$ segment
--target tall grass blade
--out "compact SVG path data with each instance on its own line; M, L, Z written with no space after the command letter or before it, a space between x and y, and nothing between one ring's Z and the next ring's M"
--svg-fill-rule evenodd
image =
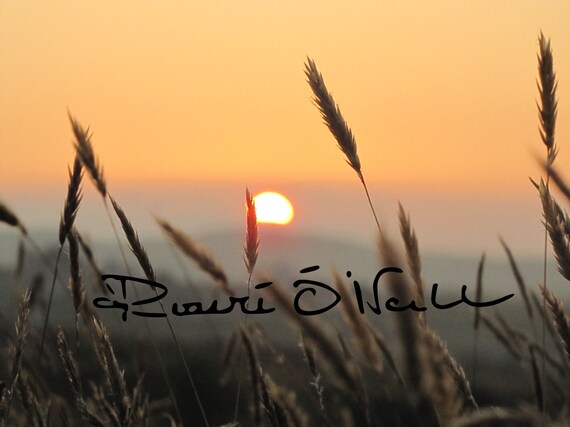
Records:
M336 140L339 148L346 156L346 160L349 165L356 173L363 186L379 232L381 227L377 216L361 169L361 165L354 136L343 117L339 107L335 102L331 94L326 87L324 80L315 63L311 58L307 58L305 66L305 75L314 95L313 101L319 110L324 122Z

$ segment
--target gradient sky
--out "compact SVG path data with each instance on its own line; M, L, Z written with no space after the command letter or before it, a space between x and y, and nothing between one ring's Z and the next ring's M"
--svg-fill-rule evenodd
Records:
M351 179L316 111L302 69L307 54L315 60L356 136L365 172L371 181L414 185L485 186L496 191L510 189L534 168L530 151L538 145L535 97L537 35L541 29L553 40L557 73L561 76L559 140L567 139L565 99L569 99L570 55L568 18L570 6L567 2L496 1L386 2L293 1L285 3L261 1L168 2L148 1L3 1L0 7L0 134L2 141L2 183L17 186L38 181L66 181L66 165L73 159L67 109L92 128L97 152L112 180L165 179L252 179L262 177L296 179ZM561 161L569 158L562 148Z
M91 127L96 152L112 185L144 186L147 182L236 183L306 182L353 183L355 178L314 108L302 68L307 55L314 59L356 137L365 176L377 190L444 194L487 195L496 199L532 194L527 177L540 175L533 155L543 154L537 130L536 52L539 30L552 39L559 84L559 120L557 130L560 165L568 164L570 77L570 2L561 1L371 1L355 2L322 0L277 2L273 1L60 1L1 0L0 9L0 180L4 197L33 192L48 185L60 188L62 198L67 184L67 165L73 161L72 137L66 110Z

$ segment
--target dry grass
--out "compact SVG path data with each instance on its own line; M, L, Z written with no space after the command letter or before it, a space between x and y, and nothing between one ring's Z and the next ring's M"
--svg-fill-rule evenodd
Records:
M538 69L539 79L538 86L540 94L539 116L540 124L540 136L547 150L547 154L548 164L552 164L556 156L558 150L555 143L555 131L557 115L557 108L558 102L556 96L557 83L554 68L554 63L550 40L546 39L541 32L539 39Z
M519 269L516 261L510 249L503 239L500 239L501 244L506 252L512 271L525 305L529 318L533 319L533 312L531 303L528 294L526 285L523 277Z
M343 318L302 316L293 309L290 295L277 280L265 291L299 331L301 352L293 354L298 349L281 349L272 344L270 336L253 320L248 324L245 320L236 328L222 364L230 380L241 380L241 365L235 361L240 342L243 346L248 385L242 396L248 403L238 412L240 396L228 403L220 396L218 365L207 373L212 396L204 406L204 391L194 383L180 341L167 317L174 348L183 363L186 376L165 369L168 352L154 347L155 356L150 363L132 341L113 337L102 318L89 306L88 290L108 294L109 290L84 270L82 257L97 277L102 273L91 247L73 226L82 200L82 177L84 168L106 204L109 199L132 251L147 279L156 280L154 267L137 233L122 207L111 197L88 130L70 115L76 153L58 232L59 249L47 305L41 294L43 275L34 271L26 253L26 244L33 242L21 220L4 204L0 202L0 222L17 229L21 236L13 278L15 283L23 280L30 269L32 291L24 292L14 331L7 332L12 338L0 355L5 358L4 368L0 369L0 424L8 426L103 426L209 425L223 407L236 407L232 423L228 415L215 425L252 425L266 427L414 425L434 427L567 425L570 369L570 321L561 299L544 285L539 288L546 305L542 306L536 291L528 287L508 245L501 241L524 304L527 328L516 327L498 312L493 317L480 309L474 310L474 331L479 332L479 321L528 373L528 386L534 396L531 404L508 408L479 407L477 389L472 390L468 375L424 314L409 310L396 314L398 346L388 340L353 301L353 292L338 274L333 273L334 286L340 294ZM406 273L388 275L388 291L403 304L413 300L421 307L426 303L419 241L409 216L400 204L398 213L401 241L393 240L380 226L366 186L353 133L343 117L314 62L309 58L304 69L319 111L351 168L356 172L365 189L379 233L377 243L383 266L407 266ZM542 202L544 221L561 275L570 281L570 219L548 189L549 176L563 192L569 188L552 165L558 151L553 138L557 114L556 81L550 44L541 34L539 41L540 136L547 150L546 180L536 185ZM169 241L230 296L235 295L221 264L186 233L162 219L156 221ZM67 240L69 251L69 312L74 315L77 347L70 346L64 329L49 330L48 320L57 276L58 261ZM260 253L260 240L252 194L246 189L244 261L249 285ZM533 333L541 320L555 345L539 344ZM156 360L168 390L156 395L157 380L146 380L157 367ZM477 271L476 301L482 301L484 256ZM55 340L47 339L44 364L36 363L37 347L41 355L48 332L56 334ZM182 417L176 401L194 405L190 416ZM45 315L42 335L31 322L31 318ZM154 342L154 332L147 323L144 338ZM62 376L67 387L62 390L54 379ZM178 388L168 380L169 374L177 376ZM191 361L199 354L189 352Z
M321 113L321 117L335 139L340 150L345 154L347 163L356 173L364 188L376 224L379 231L382 230L377 216L361 169L361 165L359 157L357 153L357 147L355 139L351 130L343 117L339 107L335 102L331 94L325 85L324 80L315 63L312 59L308 58L305 67L305 75L314 95L313 101Z
M112 205L119 219L126 237L129 243L129 247L139 263L147 279L154 282L156 279L155 274L147 253L139 238L137 233L128 219L125 213L115 200L111 197L110 197Z
M234 295L234 291L230 289L227 277L220 263L204 248L198 244L187 234L181 230L175 228L163 219L156 219L157 222L165 234L175 246L179 249L189 258L194 261L199 268L212 277L215 283L219 285L223 291L229 295Z
M244 260L247 271L250 276L253 272L258 256L259 248L259 239L257 223L257 218L255 204L249 189L246 188L246 240L244 248L245 255Z
M20 311L15 326L16 342L10 347L10 374L7 380L3 385L0 396L0 421L3 425L7 425L10 418L10 410L13 396L13 392L21 373L22 364L24 355L24 351L28 341L29 331L28 321L30 312L30 292L26 291L23 296L20 306Z
M553 293L544 287L540 288L548 304L548 309L551 315L563 347L563 355L570 364L570 319L565 314L563 304Z
M22 233L27 235L27 230L21 222L16 215L8 206L1 202L0 203L0 221L11 226L19 228Z
M343 312L346 323L350 326L352 333L352 341L364 356L367 362L376 372L381 373L383 369L383 364L381 352L376 337L373 332L373 327L367 319L358 310L348 290L341 277L335 272L334 276L336 288L341 295Z
M105 198L107 194L107 187L102 168L94 153L91 140L91 136L89 133L89 129L84 128L74 117L69 114L69 119L71 123L73 132L76 139L74 143L77 155L88 172L97 189L103 198Z
M544 220L545 226L551 241L558 265L559 272L568 280L570 280L570 223L566 214L551 195L546 184L542 181L538 188L542 203Z
M69 181L68 192L65 203L63 212L60 223L59 232L59 242L62 246L67 236L71 231L78 211L82 196L81 193L81 185L83 174L82 164L78 155L74 161L73 171L69 170Z

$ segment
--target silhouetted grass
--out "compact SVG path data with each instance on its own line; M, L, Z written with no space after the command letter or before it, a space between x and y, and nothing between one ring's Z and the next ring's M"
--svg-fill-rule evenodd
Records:
M474 309L460 326L478 332L482 324L512 358L502 366L477 363L480 356L475 344L473 356L478 387L471 387L470 378L424 311L406 310L395 315L397 330L386 336L372 319L363 315L371 296L356 286L350 289L339 274L332 273L343 315L303 316L292 307L292 297L275 278L264 294L291 322L294 328L284 331L283 316L271 315L263 326L256 318L233 314L225 323L231 330L223 331L227 349L211 338L195 343L190 330L175 329L168 316L166 326L140 321L143 332L134 332L118 320L122 312L103 313L91 305L93 296L113 295L118 299L120 290L103 284L97 256L73 225L80 212L82 172L86 170L109 211L109 199L132 252L147 280L156 281L156 270L131 220L111 195L89 133L70 115L77 155L72 169L57 238L57 256L48 256L35 244L23 222L6 204L0 202L0 222L15 229L21 236L14 273L1 276L6 290L32 288L23 292L14 327L8 326L14 319L2 314L0 360L0 424L7 426L210 426L367 426L392 425L437 426L513 426L568 425L570 366L570 318L566 315L562 300L542 283L536 290L527 286L507 243L501 240L524 304L515 322L523 316L524 328L500 313ZM401 274L390 274L387 283L390 295L404 305L413 300L419 308L427 304L418 234L404 208L399 206L400 239L389 236L377 218L364 179L354 137L315 64L310 58L304 69L321 116L364 187L376 225L379 265L409 267ZM570 219L548 188L550 175L564 193L566 183L552 165L558 149L553 139L557 113L556 84L550 43L541 34L539 42L540 137L547 149L546 180L536 185L541 200L545 225L562 277L570 281ZM213 281L214 286L229 298L236 297L223 268L213 255L179 228L162 219L156 221L168 240ZM259 236L251 192L246 188L244 267L250 296L252 275L258 256L263 253L263 236ZM69 247L68 303L52 298L59 278L58 265L67 240ZM518 373L517 383L493 401L484 391L508 369ZM43 268L31 260L28 244L37 258L54 270L47 300L42 292ZM65 327L55 327L50 320L50 311L73 320ZM484 256L478 268L476 301L482 300ZM278 342L270 336L273 331L296 339ZM544 324L543 337L535 332ZM130 268L123 252L125 270ZM153 286L150 296L159 294ZM168 314L161 302L161 313Z

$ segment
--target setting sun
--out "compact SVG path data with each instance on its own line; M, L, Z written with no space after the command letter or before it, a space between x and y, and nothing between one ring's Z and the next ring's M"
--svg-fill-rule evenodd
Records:
M293 207L287 198L280 194L275 192L264 192L255 196L254 199L258 223L286 224L290 223L293 217Z

